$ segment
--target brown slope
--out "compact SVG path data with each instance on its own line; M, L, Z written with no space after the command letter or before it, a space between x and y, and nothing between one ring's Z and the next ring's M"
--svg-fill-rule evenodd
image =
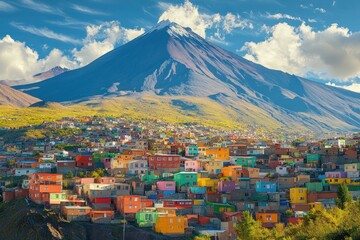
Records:
M16 90L8 86L1 84L0 85L0 106L5 106L22 107L26 107L31 105L42 100L39 99L24 93L18 90Z

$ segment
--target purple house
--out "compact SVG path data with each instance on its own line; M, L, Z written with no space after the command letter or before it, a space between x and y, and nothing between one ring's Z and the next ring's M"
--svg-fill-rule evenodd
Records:
M226 192L230 192L234 190L235 190L235 182L233 181L218 181L218 190L216 191L224 193Z
M325 172L326 179L327 178L346 178L347 176L347 172L333 171L335 172Z

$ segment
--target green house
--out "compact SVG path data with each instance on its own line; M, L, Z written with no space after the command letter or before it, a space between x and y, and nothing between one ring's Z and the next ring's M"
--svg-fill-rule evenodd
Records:
M158 216L159 216L159 212L158 212L154 209L146 209L146 210L139 212L136 213L136 221L139 227L152 227L154 223L155 223Z
M93 155L94 163L99 163L102 158L113 158L118 154L106 152L94 152Z
M49 195L50 200L50 204L60 204L61 201L66 200L66 194L64 193L50 193L50 197Z
M176 184L177 191L180 192L186 192L189 186L190 187L197 186L197 182L198 176L196 172L180 172L175 174L174 175L174 180Z
M238 157L236 160L236 165L242 165L244 167L249 167L254 168L257 159L256 156L241 156L243 157Z
M318 165L320 162L320 154L308 154L307 153L306 158L308 164Z
M141 177L141 181L145 182L146 184L150 184L154 183L158 178L159 180L159 176L152 173L149 173L149 171L146 171L144 175Z
M307 189L308 192L322 192L323 190L323 184L320 182L308 182L310 183L305 183L305 185Z
M226 204L220 203L206 202L207 207L208 206L212 206L213 208L214 214L221 214L225 212L235 212L235 207L236 206L232 205L225 203Z

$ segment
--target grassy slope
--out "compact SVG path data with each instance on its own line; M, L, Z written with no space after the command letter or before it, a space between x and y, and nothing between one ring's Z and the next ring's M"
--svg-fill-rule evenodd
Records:
M208 98L203 98L183 96L157 96L150 94L143 94L135 96L119 97L111 99L93 100L77 104L64 107L56 105L44 108L35 107L29 108L16 108L0 106L0 127L16 127L40 124L45 121L50 121L60 119L63 117L71 117L92 116L96 115L101 116L126 117L133 120L142 119L159 119L170 122L198 122L204 125L221 128L238 129L242 129L249 125L257 125L261 128L275 129L283 126L263 110L245 102L233 102L231 106L225 107L218 103ZM175 100L177 104L173 104Z

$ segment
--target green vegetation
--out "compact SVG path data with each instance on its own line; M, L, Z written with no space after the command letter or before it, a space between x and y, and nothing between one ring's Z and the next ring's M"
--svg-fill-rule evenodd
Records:
M337 207L329 210L321 210L321 211L312 209L305 217L303 221L296 225L290 224L286 227L281 224L277 224L275 228L271 230L262 227L261 222L254 220L249 212L245 211L242 216L243 221L237 225L238 240L246 240L250 239L259 240L263 239L272 240L307 240L305 239L321 240L356 239L360 239L360 201L355 202L349 202L345 204L343 209Z
M352 197L349 192L348 189L348 188L345 182L343 182L343 183L339 185L337 193L338 197L336 200L336 204L339 208L344 209L346 204L348 204L352 202Z
M77 118L86 116L113 117L125 117L132 120L154 119L175 123L197 122L203 125L219 128L244 129L247 125L258 126L258 132L263 128L274 129L282 128L283 124L275 120L265 111L246 102L231 102L228 108L208 98L183 96L158 96L151 94L142 94L135 96L120 97L104 100L93 100L74 105L64 106L39 107L19 108L0 106L0 128L32 126L61 119L64 117ZM28 133L30 137L40 138L47 133L40 131L32 131ZM184 108L184 106L193 106L190 108ZM69 132L63 133L68 134Z

